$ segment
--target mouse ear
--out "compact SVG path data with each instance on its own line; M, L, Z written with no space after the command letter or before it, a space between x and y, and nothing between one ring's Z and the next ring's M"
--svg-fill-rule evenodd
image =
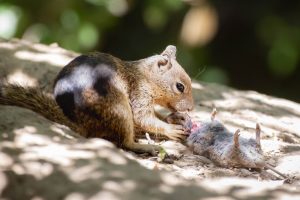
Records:
M234 134L234 139L233 137L234 141L234 146L237 148L239 148L239 137L240 133L239 135L240 131L238 128Z
M165 50L161 53L162 56L166 56L169 60L172 59L176 59L176 50L177 52L176 46L172 45L168 45Z
M261 149L260 137L261 131L260 125L257 123L256 126L256 147L259 149Z

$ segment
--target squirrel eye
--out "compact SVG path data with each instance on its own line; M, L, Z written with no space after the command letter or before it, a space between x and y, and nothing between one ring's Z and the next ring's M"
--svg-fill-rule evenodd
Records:
M185 88L183 84L177 82L176 85L177 89L182 93L183 93Z

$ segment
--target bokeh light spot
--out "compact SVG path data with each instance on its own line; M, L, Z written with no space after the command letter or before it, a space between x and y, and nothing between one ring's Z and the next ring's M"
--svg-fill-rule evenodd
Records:
M78 38L80 45L85 49L90 49L94 47L97 43L99 38L99 33L95 25L90 23L86 23L81 26L79 31Z
M48 36L49 32L50 32L48 27L44 24L34 24L30 26L29 26L25 31L22 38L26 40L28 40L32 42L40 42L42 41Z
M209 5L200 5L202 6L193 7L189 10L184 19L181 31L181 40L185 45L193 47L198 46L202 46L208 43L214 36L216 34L218 22L217 12L216 12L215 8Z
M128 9L128 3L124 0L111 0L107 2L109 3L108 4L107 8L111 14L113 14L115 16L122 16L127 13Z
M20 18L21 14L20 10L16 7L14 6L0 5L0 37L2 37L8 39L14 36L16 32L18 23Z
M268 59L269 67L273 74L279 77L285 77L291 75L296 69L299 58L298 56L297 49L292 43L287 40L277 40L269 52Z
M147 26L152 29L155 30L162 28L166 23L167 19L166 12L165 14L164 10L157 6L153 6L155 5L147 7L144 13L144 20Z
M79 26L80 20L78 14L73 10L67 10L65 11L64 11L62 15L60 21L61 19L61 23L64 28L69 30L73 30Z

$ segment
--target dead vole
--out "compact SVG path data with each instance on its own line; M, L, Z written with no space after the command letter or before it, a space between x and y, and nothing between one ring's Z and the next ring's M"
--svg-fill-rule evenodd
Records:
M198 123L198 125L194 126L187 140L188 145L194 153L207 157L213 161L216 164L223 167L232 167L255 168L262 168L265 166L265 162L263 154L261 149L260 142L260 132L261 132L259 124L256 125L256 139L247 139L240 136L240 130L238 130L234 133L230 132L222 123L214 119L215 115L215 112L213 112L211 121L209 122Z
M185 128L187 136L187 144L194 153L204 156L208 158L217 165L224 167L255 168L253 169L269 169L281 176L289 183L290 179L287 176L279 172L266 162L261 148L260 139L261 129L259 124L256 124L256 138L247 139L240 136L240 130L236 130L235 133L230 132L221 122L215 119L216 111L215 108L211 115L211 120L207 122L192 122L192 119L187 114L179 113L173 113L168 116L166 120L168 123L181 124Z
M214 109L211 115L211 120L207 122L193 121L191 117L185 113L176 112L169 115L165 120L166 121L171 124L181 124L186 132L187 140L186 139L187 144L193 152L209 159L218 166L230 168L232 167L243 168L250 168L262 170L264 169L268 169L279 175L285 179L285 183L291 183L292 179L273 168L264 158L263 152L261 148L260 138L261 130L260 125L256 123L256 137L248 139L240 137L240 129L236 130L234 133L229 131L221 122L215 119L216 109Z
M276 170L269 164L265 161L262 149L261 148L260 138L261 130L260 126L257 122L256 127L256 135L255 139L247 139L240 136L240 129L236 130L235 133L230 132L221 122L215 119L216 109L214 109L211 115L211 121L207 122L194 122L191 129L190 134L187 139L187 143L190 148L193 152L197 154L202 155L208 158L216 164L223 167L237 167L244 168L265 169L269 169L286 179L286 182L290 182L290 178ZM183 123L183 125L191 123L187 121Z

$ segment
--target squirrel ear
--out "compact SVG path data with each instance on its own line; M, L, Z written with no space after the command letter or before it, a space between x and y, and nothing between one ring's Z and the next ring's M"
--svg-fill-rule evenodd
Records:
M165 56L161 56L161 58L157 61L157 65L160 73L164 73L169 70L172 66L171 61L169 58L170 57Z
M172 66L171 60L174 59L175 61L176 57L176 47L172 45L168 45L165 50L161 53L162 59L159 60L157 64L159 68L159 71L163 73L170 69Z
M177 49L176 51L176 46L172 45L168 45L165 50L160 54L169 58L169 60L172 59L176 59L176 53Z

